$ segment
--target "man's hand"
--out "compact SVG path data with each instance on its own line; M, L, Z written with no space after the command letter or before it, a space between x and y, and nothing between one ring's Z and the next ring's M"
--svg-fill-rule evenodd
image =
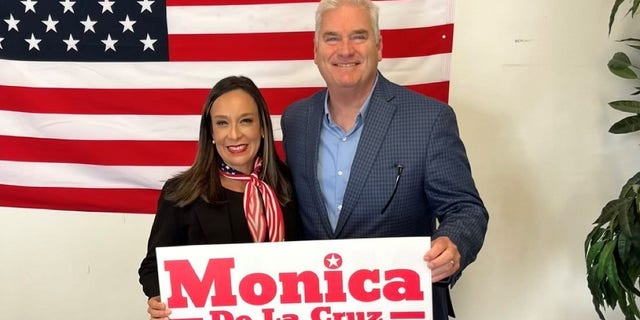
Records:
M432 273L432 282L434 283L446 278L456 273L459 269L461 256L455 244L447 237L442 236L431 241L431 248L423 257Z

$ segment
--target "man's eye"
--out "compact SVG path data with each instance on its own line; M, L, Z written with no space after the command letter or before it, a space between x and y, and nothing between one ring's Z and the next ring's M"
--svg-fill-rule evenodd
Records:
M339 38L334 36L328 36L330 37L325 37L325 42L331 43L336 42L340 39Z
M358 35L353 35L351 38L354 40L359 41L363 41L367 40L367 36L364 34L356 34Z

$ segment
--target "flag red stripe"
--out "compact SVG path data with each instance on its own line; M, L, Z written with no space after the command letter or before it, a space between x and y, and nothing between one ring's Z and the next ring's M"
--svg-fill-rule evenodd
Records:
M197 143L193 141L135 141L125 140L121 141L67 140L8 136L0 136L0 160L67 163L76 163L98 165L111 165L186 166L192 164L197 148ZM194 132L199 129L193 128Z
M201 113L202 107L210 89L98 89L64 88L43 88L4 86L0 86L0 107L4 110L37 113L102 114L163 115L197 115ZM284 109L295 100L305 97L319 90L321 88L262 88L261 91L266 99L272 114L281 114Z
M426 56L452 52L453 34L454 24L441 25L421 28L398 29L390 30L381 30L383 41L383 58L397 58L419 56Z
M187 115L200 114L204 102L209 90L205 89L112 89L60 88L44 88L5 86L0 86L0 103L3 110L37 113L101 114L150 114Z
M415 91L424 95L435 99L448 104L449 90L449 81L444 81L442 82L438 82L423 84L413 85L409 85L405 86L405 87Z
M171 61L238 61L283 60L313 60L313 32L256 33L246 34L175 34L169 35L169 56ZM383 39L383 58L396 58L433 55L452 52L453 24L447 24L432 27L385 30L381 31ZM412 41L412 45L408 46L406 41Z
M208 94L209 89L81 89L59 88L41 88L6 86L0 86L0 102L2 110L35 113L85 114L120 114L143 115L200 115L203 104ZM281 114L288 105L297 100L308 96L322 88L310 87L312 88L262 88L261 90L268 104L271 114L276 115ZM444 102L448 101L449 81L443 82L406 86L416 91Z
M0 206L43 209L62 210L108 212L139 213L155 213L156 205L160 191L145 189L107 189L73 188L29 187L13 186L0 184L0 194L7 195L0 198Z
M97 141L48 139L4 136L0 136L0 160L12 161L66 163L98 165L183 166L187 166L193 163L197 149L197 141ZM280 141L276 141L276 151L284 160L284 155Z

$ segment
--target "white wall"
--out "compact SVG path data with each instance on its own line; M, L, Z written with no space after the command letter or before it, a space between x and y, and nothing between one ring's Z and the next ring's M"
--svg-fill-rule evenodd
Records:
M611 1L548 0L520 1L457 1L450 101L457 113L462 137L465 141L476 181L491 216L487 240L477 262L470 267L453 291L458 319L498 319L539 320L596 319L586 285L582 248L584 238L605 202L616 197L625 180L640 169L640 134L618 136L607 133L609 126L624 115L606 106L608 101L626 97L633 87L608 73L606 63L614 50L613 38L607 38L606 26ZM137 282L137 268L143 255L153 216L63 212L0 208L0 288L0 319L146 319L146 301ZM616 311L610 319L624 319Z
M146 251L146 243L153 216L104 213L86 213L0 208L0 220L2 224L0 235L0 311L0 319L65 319L69 320L94 319L148 319L146 312L146 300L137 282L137 268Z
M625 115L608 107L606 102L627 97L633 87L609 73L605 65L614 51L613 39L607 38L607 24L612 1L568 1L540 0L530 1L457 1L452 70L451 103L457 112L462 136L466 144L474 175L491 217L486 242L477 263L469 268L453 292L455 306L460 319L597 319L586 284L582 242L606 202L616 197L623 183L640 169L640 135L617 136L607 132L609 126Z

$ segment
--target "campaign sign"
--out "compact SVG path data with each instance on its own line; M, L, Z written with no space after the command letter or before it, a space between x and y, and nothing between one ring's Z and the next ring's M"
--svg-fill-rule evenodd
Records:
M237 244L187 246L157 248L159 279L161 298L172 311L171 319L194 320L407 320L432 320L431 273L422 258L430 245L430 237L404 237L400 238L382 238Z

